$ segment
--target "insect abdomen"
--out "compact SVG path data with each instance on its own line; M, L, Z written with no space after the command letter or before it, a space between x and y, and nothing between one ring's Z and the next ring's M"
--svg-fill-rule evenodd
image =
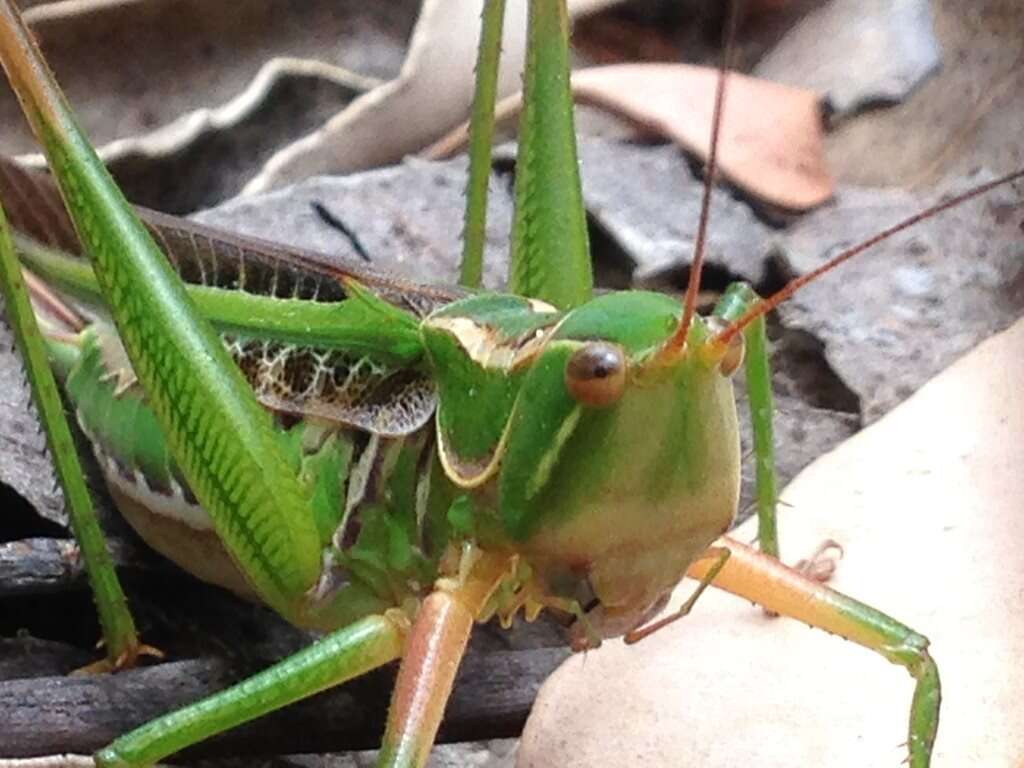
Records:
M112 330L95 325L80 336L76 361L70 367L66 387L81 426L90 440L116 502L130 524L154 548L200 578L253 598L254 594L223 549L208 515L198 504L172 457ZM322 545L344 555L359 539L365 511L372 508L389 510L393 469L400 452L411 446L413 464L425 445L420 435L392 439L324 420L280 417L278 436L308 495ZM332 581L341 584L349 579L345 573L334 572ZM413 546L417 532L411 528L409 547ZM410 475L405 484L415 484L417 478Z

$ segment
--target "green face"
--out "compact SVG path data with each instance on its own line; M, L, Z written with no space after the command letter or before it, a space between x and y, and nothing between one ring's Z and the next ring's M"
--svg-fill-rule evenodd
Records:
M680 312L678 302L665 295L634 292L601 296L546 326L546 338L505 372L515 383L508 400L500 436L493 432L489 441L492 470L477 495L499 519L505 536L526 556L543 590L554 597L579 597L587 586L600 605L589 614L590 623L604 636L618 635L639 624L678 583L690 562L729 526L736 509L739 481L739 442L731 382L717 364L698 352L708 333L704 322L696 321L689 334L690 353L667 359L654 355L676 327ZM450 442L441 448L448 451L447 466L457 463L457 447Z

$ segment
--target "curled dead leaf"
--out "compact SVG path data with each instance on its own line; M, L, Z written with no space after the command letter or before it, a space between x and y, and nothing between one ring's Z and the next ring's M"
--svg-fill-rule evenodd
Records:
M244 193L253 194L319 174L346 173L399 162L404 156L421 150L467 117L471 106L482 0L454 3L441 0L425 0L410 41L409 50L399 76L357 99L319 129L283 149L268 161L259 175L246 186ZM502 54L497 90L499 98L515 92L521 81L526 39L526 0L507 0L503 27ZM568 0L569 15L574 18L614 5L623 0Z
M808 210L828 200L834 185L826 164L819 103L814 92L733 73L729 76L718 155L719 172L740 189L767 203L793 210ZM708 152L717 70L682 64L624 64L578 70L572 74L573 97L580 103L600 107L628 121L641 130L663 136L705 159ZM437 158L452 154L465 146L469 126L465 123L426 150L426 156ZM497 118L504 120L518 114L521 106L521 92L501 101Z

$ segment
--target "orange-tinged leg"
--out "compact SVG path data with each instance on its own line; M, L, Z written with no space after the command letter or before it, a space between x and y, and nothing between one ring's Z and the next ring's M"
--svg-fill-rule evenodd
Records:
M693 564L687 574L693 578L703 580L712 575L715 586L754 602L775 613L793 618L845 638L880 654L891 662L905 667L916 682L911 709L908 740L910 768L924 768L928 766L937 728L941 695L938 668L928 652L928 639L873 608L844 595L764 554L728 537L724 537L715 542L715 548L726 547L731 553L716 575L709 573L722 559L713 552Z
M423 601L407 638L403 658L392 697L387 726L378 759L380 768L412 768L425 765L433 743L474 623L495 590L510 571L512 563L509 558L468 550L463 555L459 578L439 579L434 591Z

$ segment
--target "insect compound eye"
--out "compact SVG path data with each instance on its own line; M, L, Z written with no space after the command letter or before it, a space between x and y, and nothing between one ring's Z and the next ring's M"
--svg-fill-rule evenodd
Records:
M568 392L580 404L592 407L604 407L615 403L624 392L626 379L626 363L622 349L617 345L605 342L589 342L573 353L565 368L565 381Z
M720 370L724 376L731 377L742 364L745 356L745 346L743 334L738 333L730 338L725 354L719 365Z
M743 363L745 355L745 346L744 337L740 332L731 337L723 356L719 362L719 369L724 376L731 377ZM712 334L718 334L728 326L727 322L718 317L707 317L707 325Z

